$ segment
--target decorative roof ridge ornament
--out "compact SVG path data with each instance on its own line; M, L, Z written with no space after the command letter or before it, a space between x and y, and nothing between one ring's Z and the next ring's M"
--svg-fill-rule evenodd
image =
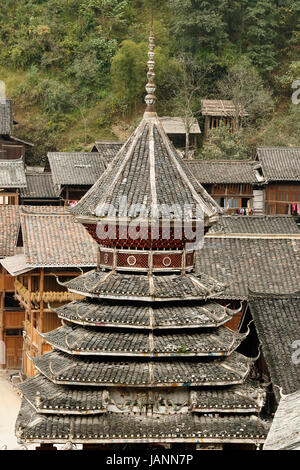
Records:
M154 59L155 55L154 51L155 45L155 40L153 22L153 15L152 17L152 21L149 40L148 59L147 65L149 69L147 75L148 81L146 87L147 94L145 98L145 102L147 106L145 112L144 117L156 117L155 104L157 100L156 95L155 97L156 86L154 82L155 72L154 73L155 63Z

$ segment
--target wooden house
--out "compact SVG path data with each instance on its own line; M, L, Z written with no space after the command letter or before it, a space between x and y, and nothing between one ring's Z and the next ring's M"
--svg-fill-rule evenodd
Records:
M26 171L26 181L27 185L20 190L20 200L22 205L41 206L52 205L50 206L63 205L64 203L63 199L60 197L61 189L53 183L52 173L46 172L30 172Z
M103 173L107 165L106 163L100 154L96 152L83 153L75 152L56 152L54 153L48 153L48 159L52 175L52 180L55 187L60 193L60 197L63 199L66 206L72 206L81 199Z
M259 147L257 150L255 168L264 176L266 183L264 195L265 205L265 214L283 214L300 215L300 147Z
M2 265L0 265L0 341L4 341L6 354L2 366L6 365L11 368L16 369L21 367L23 342L22 333L24 318L24 311L14 297L14 279ZM0 206L0 263L4 259L15 255L20 225L19 210L19 206Z
M249 215L253 213L259 214L263 212L264 208L260 201L260 196L264 182L264 178L254 166L254 162L250 161L222 161L212 160L208 161L200 160L193 160L186 162L186 166L189 172L194 175L199 183L204 186L209 193L224 210L229 214Z
M124 145L124 142L115 141L97 140L96 140L91 152L95 153L96 152L100 154L106 166L110 163Z
M209 134L210 130L217 128L222 124L228 126L233 130L234 129L236 120L246 118L249 114L244 110L237 110L235 105L232 100L214 100L206 99L201 101L201 114L205 117L204 132L204 143L209 140Z
M17 160L22 158L25 162L25 155L26 149L33 146L33 144L24 141L13 136L13 131L14 125L19 124L13 119L12 100L8 99L0 99L0 160Z
M21 190L26 188L27 185L25 173L24 162L22 158L18 159L5 160L0 158L0 206L7 205L19 205L19 195Z
M79 225L74 223L72 217L66 213L64 207L49 207L21 206L12 208L3 208L2 214L10 215L11 222L6 227L6 236L2 244L6 246L6 257L1 260L2 269L1 286L1 334L6 346L6 368L20 368L24 374L31 376L35 372L30 359L49 350L40 333L44 333L58 327L60 323L52 309L78 297L67 293L65 288L57 283L55 275L62 280L68 280L78 275L81 269L90 268L96 266L97 256L94 242L85 230ZM83 253L82 246L88 250Z

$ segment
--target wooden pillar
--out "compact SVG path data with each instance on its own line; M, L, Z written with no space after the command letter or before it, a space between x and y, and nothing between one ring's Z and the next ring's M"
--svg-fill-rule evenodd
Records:
M5 298L5 270L2 266L1 275L2 291L0 294L0 341L4 342L4 338L5 324L4 326L5 320L4 312ZM0 363L0 368L3 369L6 367L5 363L1 364ZM6 360L6 356L4 359Z
M28 307L29 311L28 312L30 320L30 332L29 345L30 355L32 358L33 354L33 313L31 301L32 283L32 278L31 273L29 273L28 278ZM32 376L33 367L31 361L30 370L30 376Z
M40 275L40 289L41 299L40 303L39 322L39 330L42 334L43 330L43 324L44 306L44 302L43 298L44 290L44 281L45 273L44 268L41 268ZM44 341L42 337L40 337L39 346L39 355L42 355L43 351L43 343Z
M208 139L209 129L209 124L210 120L209 116L207 116L205 117L204 134L204 140L206 141Z

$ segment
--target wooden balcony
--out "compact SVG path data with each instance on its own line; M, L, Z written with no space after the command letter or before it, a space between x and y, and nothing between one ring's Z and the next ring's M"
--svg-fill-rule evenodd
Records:
M30 292L20 281L16 280L15 283L15 293L19 300L29 308L30 303L33 304L31 308L34 308L34 304L38 304L43 301L45 304L52 303L63 303L70 302L74 300L81 300L85 297L83 296L66 291L62 292L48 291L42 292L38 291L34 292Z

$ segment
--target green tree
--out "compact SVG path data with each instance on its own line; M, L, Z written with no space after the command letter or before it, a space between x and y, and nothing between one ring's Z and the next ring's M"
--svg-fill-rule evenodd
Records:
M261 120L265 118L270 114L274 107L273 99L270 93L264 86L263 81L254 66L253 67L247 58L241 58L241 60L230 69L228 73L218 85L222 98L232 100L235 106L236 111L235 118L235 129L239 128L241 124L248 122L258 125ZM247 117L243 118L244 111L248 113Z
M243 131L239 130L232 134L230 127L223 125L218 128L211 130L209 136L210 140L209 143L204 146L200 155L200 159L211 160L244 160L250 158L251 154L250 148L245 143Z

